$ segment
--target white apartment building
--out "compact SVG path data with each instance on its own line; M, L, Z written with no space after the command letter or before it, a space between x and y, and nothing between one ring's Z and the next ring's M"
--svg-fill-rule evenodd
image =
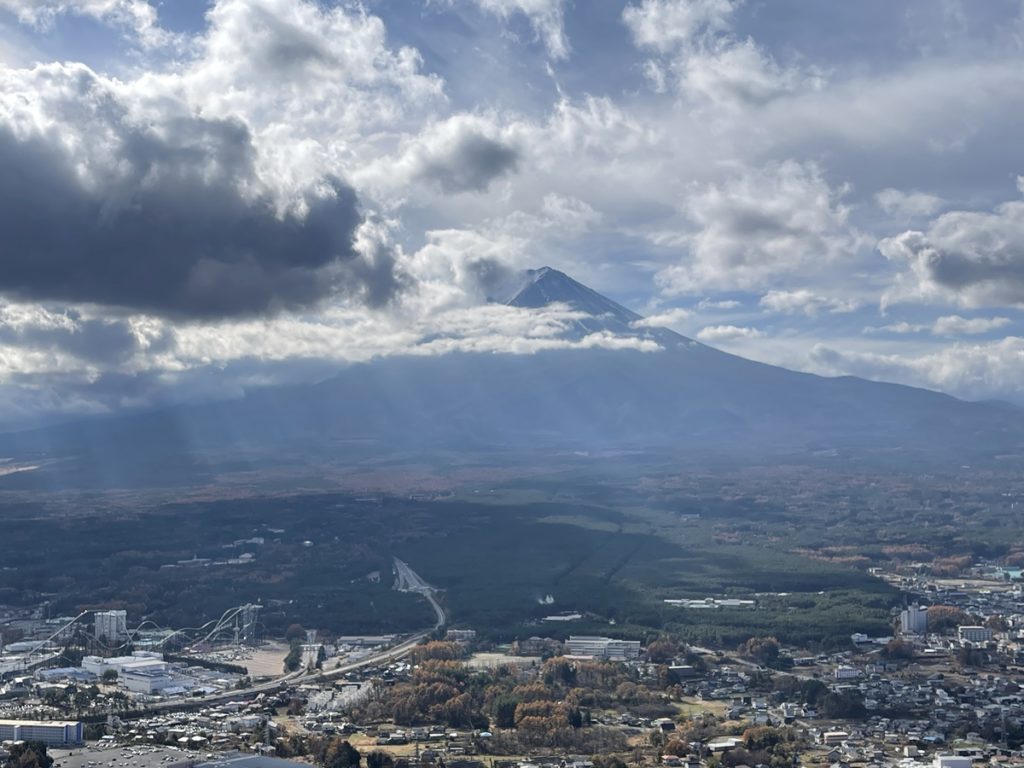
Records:
M639 658L641 650L640 641L619 640L611 638L595 636L571 636L566 643L566 648L571 655L591 657L610 660L631 660Z
M127 615L125 610L98 611L94 615L94 638L103 639L108 643L122 643L128 639L127 622Z
M902 611L900 615L900 623L901 633L905 635L924 635L927 631L927 609L916 605L913 605Z
M83 740L83 723L75 721L42 721L20 720L0 720L0 742L7 741L40 741L49 746L65 746L81 744Z
M962 626L958 628L958 637L961 642L980 643L987 643L993 639L993 634L992 630L986 627L978 625L973 625L969 626Z

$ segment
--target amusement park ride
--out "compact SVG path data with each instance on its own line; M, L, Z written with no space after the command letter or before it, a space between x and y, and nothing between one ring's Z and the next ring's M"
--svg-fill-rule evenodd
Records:
M176 653L187 653L222 646L258 646L263 638L258 614L263 606L256 604L246 604L228 609L218 618L197 627L168 630L147 619L133 629L126 631L126 637L120 642L109 643L105 637L93 637L85 620L99 612L94 610L83 611L46 637L35 642L34 646L21 656L9 671L28 669L53 656L57 647L67 638L74 637L80 629L105 655L143 646L150 649Z

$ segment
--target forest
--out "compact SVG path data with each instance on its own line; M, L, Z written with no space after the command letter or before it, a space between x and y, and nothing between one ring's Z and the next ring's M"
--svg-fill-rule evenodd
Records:
M845 644L852 632L886 632L896 593L860 569L789 553L774 545L721 540L711 528L666 522L654 510L642 518L631 512L574 501L517 501L515 495L485 499L454 498L428 501L383 497L364 499L334 494L309 494L159 505L152 508L64 515L10 505L0 510L10 532L4 570L0 572L0 604L33 605L49 600L51 615L73 615L88 608L125 608L131 625L145 619L174 628L199 626L238 604L259 602L265 634L280 637L293 622L334 634L416 631L432 624L430 607L418 596L393 590L392 557L401 557L438 590L451 618L496 642L543 633L555 637L592 632L642 639L667 629L690 642L731 646L769 630L787 643L832 646ZM666 597L756 596L757 610L692 611L665 604ZM582 615L576 623L543 622L545 616L568 611ZM43 558L31 543L45 539L49 545Z

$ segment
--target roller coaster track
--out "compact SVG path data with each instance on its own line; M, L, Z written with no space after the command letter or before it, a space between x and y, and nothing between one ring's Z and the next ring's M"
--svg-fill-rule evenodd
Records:
M404 562L395 557L396 589L420 594L431 604L436 616L435 625L408 636L396 645L352 662L343 663L328 671L301 669L279 678L244 689L228 691L199 698L192 697L162 701L134 711L118 713L125 718L144 716L150 713L201 708L219 702L249 699L262 694L284 691L296 685L332 680L358 670L400 660L406 656L419 644L447 623L446 613L436 598L435 589L424 581ZM208 622L200 627L177 630L162 641L161 646L174 637L195 633L197 637L186 649L211 640L231 626L231 622L249 606L238 606L224 612L219 619ZM40 643L34 653L86 616L95 612L90 610L81 613ZM153 621L145 620L128 635L134 637L148 624L158 627Z
M421 594L429 601L436 614L436 621L433 626L408 636L396 645L352 662L343 663L328 671L310 670L297 670L280 678L239 690L228 691L199 698L170 700L154 704L144 710L131 713L120 713L121 717L143 716L151 713L202 708L216 703L254 698L261 694L277 693L302 684L330 681L362 669L398 661L411 653L414 648L447 623L446 613L436 598L434 588L427 584L404 562L395 558L396 578L396 588Z
M199 627L178 629L160 640L159 647L163 648L173 639L188 639L191 635L193 639L182 646L182 650L188 650L198 645L209 642L222 633L236 628L233 622L254 606L244 605L231 608L224 612L219 619L209 621ZM50 644L86 617L97 612L90 609L81 612L45 638L37 641L34 648L25 655L23 665L31 666L34 657L43 653ZM126 649L136 641L143 628L150 624L156 630L164 629L151 620L145 620L133 630L126 631L128 638L125 642L115 645L99 641L106 651L115 651Z

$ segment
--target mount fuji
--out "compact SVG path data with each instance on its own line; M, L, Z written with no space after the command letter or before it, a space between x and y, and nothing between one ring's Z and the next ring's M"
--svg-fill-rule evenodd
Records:
M1005 404L967 402L933 391L848 377L827 378L752 361L712 348L667 329L643 327L642 317L552 268L527 272L508 304L528 311L567 306L573 318L561 335L572 342L597 333L653 343L655 351L580 345L521 354L459 352L440 355L402 355L351 365L321 383L255 390L240 399L97 419L0 436L0 455L46 462L72 477L100 477L108 485L148 483L178 472L191 476L238 456L259 467L281 462L342 462L394 456L449 457L464 453L542 457L559 455L643 453L666 457L705 455L739 460L794 459L828 456L885 464L961 464L1018 462L1024 453L1024 411ZM0 476L0 487L25 481L18 475Z

